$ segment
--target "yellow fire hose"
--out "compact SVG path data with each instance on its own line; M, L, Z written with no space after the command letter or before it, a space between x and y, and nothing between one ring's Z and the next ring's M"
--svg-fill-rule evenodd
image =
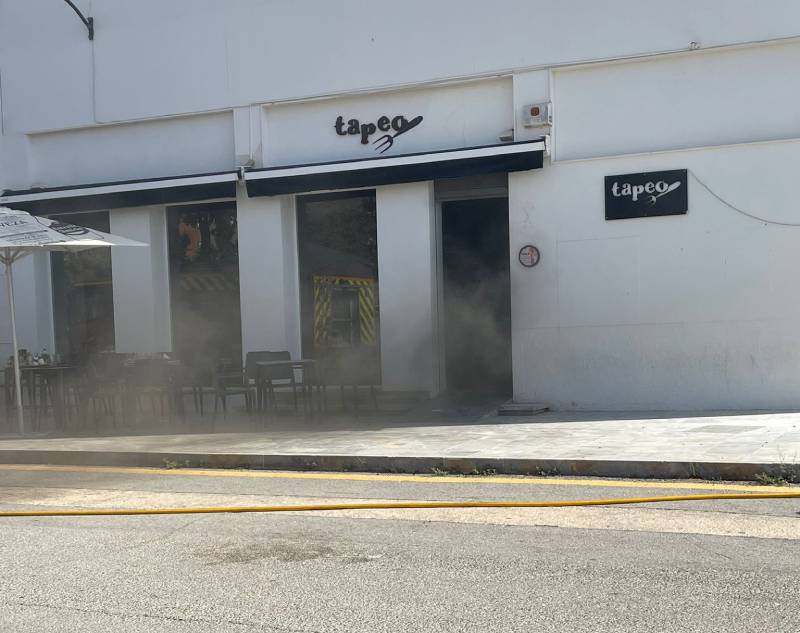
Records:
M732 493L681 495L604 499L545 501L415 501L360 503L314 504L263 506L127 509L55 510L37 511L0 511L0 518L15 517L66 517L89 516L125 516L191 514L304 512L351 510L424 509L490 508L540 508L602 506L670 502L720 500L785 499L800 498L800 491L790 492L756 493Z

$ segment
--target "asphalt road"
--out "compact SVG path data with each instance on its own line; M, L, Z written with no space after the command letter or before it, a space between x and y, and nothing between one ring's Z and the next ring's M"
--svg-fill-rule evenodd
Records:
M587 508L351 511L323 514L221 515L79 518L0 518L0 631L365 631L461 631L788 632L800 630L800 500L727 501ZM536 499L599 498L738 491L743 485L632 481L339 475L256 472L54 468L45 470L0 465L0 509L246 505L376 499L381 500Z

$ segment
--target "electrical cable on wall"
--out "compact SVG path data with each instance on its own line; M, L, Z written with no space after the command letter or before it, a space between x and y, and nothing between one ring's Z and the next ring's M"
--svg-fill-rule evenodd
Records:
M800 222L785 222L766 219L743 210L737 207L726 200L716 193L690 169L689 172L698 184L700 184L707 192L724 205L740 214L763 223L783 226L796 227L800 227Z

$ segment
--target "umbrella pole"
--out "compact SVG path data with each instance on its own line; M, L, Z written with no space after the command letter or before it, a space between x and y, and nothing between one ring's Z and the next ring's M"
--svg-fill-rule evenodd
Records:
M5 263L5 268L12 334L13 358L13 362L15 381L16 402L18 426L20 435L24 435L24 427L23 410L20 368L19 363L18 345L15 318L15 308L13 284L12 259L9 257Z

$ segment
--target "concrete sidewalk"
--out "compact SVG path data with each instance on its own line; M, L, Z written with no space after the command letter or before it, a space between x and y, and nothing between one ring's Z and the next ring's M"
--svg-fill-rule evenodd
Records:
M489 414L467 423L452 419L399 423L369 416L322 428L307 425L301 420L290 422L291 426L267 431L84 437L48 437L0 440L0 463L27 463L162 466L174 463L191 466L410 472L430 472L436 469L465 473L492 469L504 473L647 477L690 477L749 479L761 472L785 476L787 472L800 474L800 412L727 412L699 414L547 412L528 418L508 418Z

